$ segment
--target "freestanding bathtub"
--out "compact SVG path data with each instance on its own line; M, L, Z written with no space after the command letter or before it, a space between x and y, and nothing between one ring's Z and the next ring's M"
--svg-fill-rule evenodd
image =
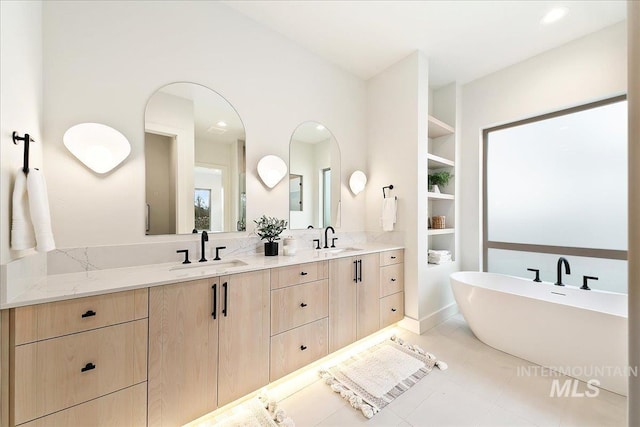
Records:
M450 275L451 286L458 306L473 333L483 342L497 349L539 365L551 368L584 381L597 380L600 387L627 396L627 382L629 373L627 347L627 295L594 290L584 290L571 286L560 287L546 282L539 283L516 277L484 272L457 272Z

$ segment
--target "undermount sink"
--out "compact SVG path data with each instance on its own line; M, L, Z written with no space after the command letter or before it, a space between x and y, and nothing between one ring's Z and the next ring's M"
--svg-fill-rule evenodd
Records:
M324 253L328 255L334 255L342 253L354 252L363 250L360 248L351 247L348 247L344 248L334 248L324 249L323 252Z
M245 261L235 260L230 260L228 261L210 261L202 263L197 262L193 262L190 264L183 264L175 266L170 267L168 271L185 270L191 270L200 269L209 271L214 270L212 271L224 270L230 268L248 265Z

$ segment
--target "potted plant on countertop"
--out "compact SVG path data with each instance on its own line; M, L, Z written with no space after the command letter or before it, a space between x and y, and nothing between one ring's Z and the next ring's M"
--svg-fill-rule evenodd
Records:
M264 248L265 256L278 256L278 242L275 241L280 239L280 234L287 228L287 221L278 219L274 217L268 217L264 215L254 222L256 225L255 233L261 238L261 240L265 239L268 241L264 243Z
M452 176L449 172L445 171L441 171L443 172L439 172L432 174L428 174L428 179L429 191L435 193L440 193L440 186L446 186Z

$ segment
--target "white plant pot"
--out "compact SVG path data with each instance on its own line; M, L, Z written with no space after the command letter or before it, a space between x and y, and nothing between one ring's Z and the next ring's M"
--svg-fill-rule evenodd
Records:
M434 185L432 186L432 190L431 192L433 193L440 194L440 190L438 185Z

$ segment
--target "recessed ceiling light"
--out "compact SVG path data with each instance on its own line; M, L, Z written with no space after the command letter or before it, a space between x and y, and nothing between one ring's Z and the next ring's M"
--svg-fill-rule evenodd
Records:
M562 19L568 14L569 10L567 7L556 7L547 12L540 22L543 25L548 25L556 22Z
M322 125L320 124L316 126L316 129L320 131L324 130L326 128Z
M226 122L222 121L219 121L217 124L217 126L224 127L228 126L227 125Z

